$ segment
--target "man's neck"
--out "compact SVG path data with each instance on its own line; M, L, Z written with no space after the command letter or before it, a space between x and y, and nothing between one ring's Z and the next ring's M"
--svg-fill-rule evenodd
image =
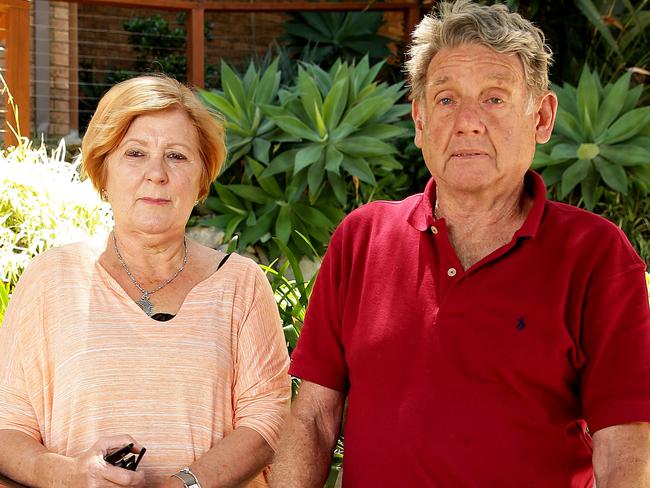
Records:
M491 253L509 242L516 231L521 227L527 216L534 200L524 191L523 182L521 188L517 191L501 195L494 195L490 196L449 192L444 189L439 189L437 209L435 213L437 218L444 218L448 229L451 244L464 268L467 269Z

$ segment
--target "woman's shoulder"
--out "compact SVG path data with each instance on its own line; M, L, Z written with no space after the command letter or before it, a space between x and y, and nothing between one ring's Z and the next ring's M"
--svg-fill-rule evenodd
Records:
M101 238L96 238L63 245L49 249L37 255L26 269L21 278L23 281L35 278L42 282L44 278L61 274L69 277L80 273L84 274L94 269L95 264L105 245L105 241Z

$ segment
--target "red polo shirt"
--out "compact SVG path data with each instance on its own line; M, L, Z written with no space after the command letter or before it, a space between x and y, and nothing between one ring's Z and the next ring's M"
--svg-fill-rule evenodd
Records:
M436 185L431 181L424 192L400 202L373 202L350 214L335 232L319 273L290 372L296 376L349 394L345 426L344 487L500 487L584 488L592 484L590 437L585 432L585 420L592 432L611 425L650 420L650 317L643 264L620 229L605 219L573 207L546 200L544 183L536 172L526 174L526 189L535 199L526 221L511 242L464 271L448 240L444 219L434 220L432 209Z

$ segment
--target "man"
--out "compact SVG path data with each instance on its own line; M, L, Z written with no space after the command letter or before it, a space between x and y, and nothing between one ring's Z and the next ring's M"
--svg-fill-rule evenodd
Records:
M558 100L548 88L548 66L551 56L541 31L503 6L481 6L465 1L440 5L439 15L426 17L416 29L408 63L417 141L432 177L424 192L400 202L373 202L350 214L336 231L324 259L290 371L303 382L281 439L272 487L323 487L347 397L343 488L390 487L586 488L596 479L599 488L650 487L650 323L643 264L618 227L593 214L545 199L545 188L540 176L529 170L536 144L547 142L551 136Z

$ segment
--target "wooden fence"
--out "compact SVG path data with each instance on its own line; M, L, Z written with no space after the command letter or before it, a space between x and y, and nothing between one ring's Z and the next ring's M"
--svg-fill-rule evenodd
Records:
M5 135L5 145L17 144L17 141L13 133L6 124L9 124L22 135L29 135L30 93L30 67L29 50L30 34L29 17L31 2L26 0L5 0L0 3L0 42L4 47L4 56L5 68L3 72L3 77L10 88L15 104L19 109L19 116L17 121L14 117L15 113L8 99L9 94L5 92L5 125L4 129Z

